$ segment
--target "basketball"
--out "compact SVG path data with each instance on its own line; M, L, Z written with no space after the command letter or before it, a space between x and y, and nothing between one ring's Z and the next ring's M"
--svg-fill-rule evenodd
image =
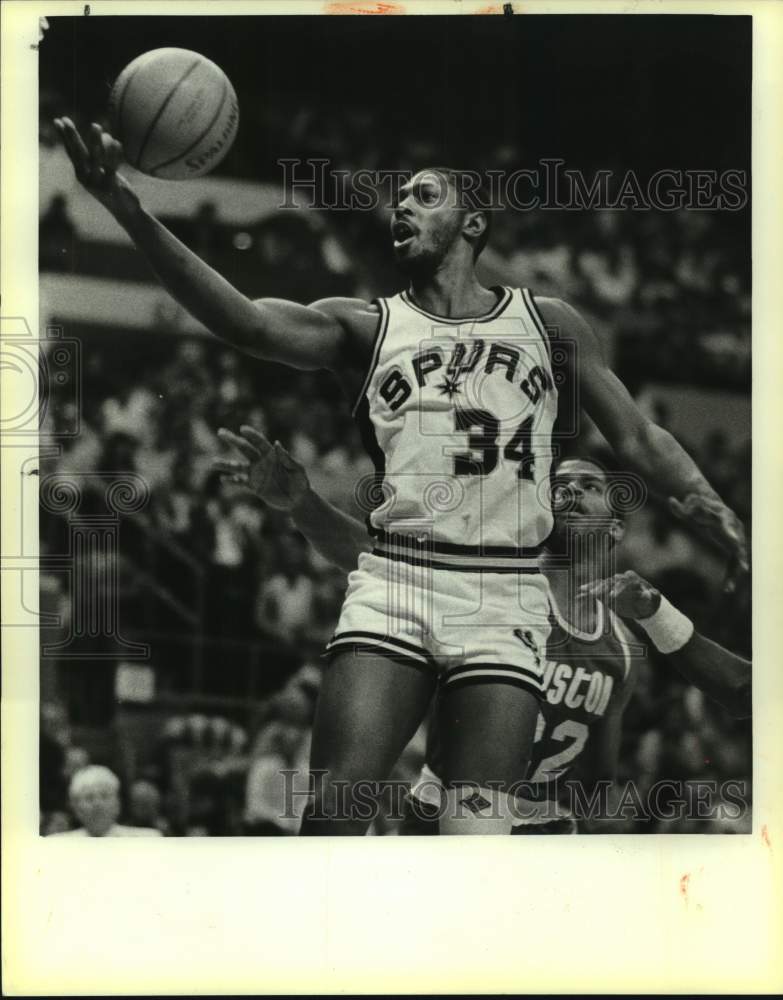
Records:
M216 167L229 151L238 130L239 112L235 91L227 76L215 63L196 52L178 48L160 48L143 53L123 69L112 88L109 105L113 131L123 144L126 161L141 172L157 178L178 180L203 176Z

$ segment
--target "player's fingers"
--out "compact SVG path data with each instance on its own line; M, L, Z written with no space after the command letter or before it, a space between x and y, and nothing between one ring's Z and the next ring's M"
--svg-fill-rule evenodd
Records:
M105 161L102 129L98 124L92 123L90 127L89 134L90 174L94 181L101 181L105 176Z
M611 586L614 578L610 577L603 580L594 581L591 583L583 585L579 588L578 593L580 597L584 597L591 596L596 598L600 598L606 594Z
M274 449L280 463L288 470L293 471L299 468L299 464L282 445L279 441L275 440Z
M108 173L114 173L118 169L122 160L122 148L120 143L107 133L104 132L102 137L104 162Z
M66 150L73 164L79 180L85 179L89 169L89 154L86 146L71 119L65 117L59 120L59 128Z
M244 456L252 462L257 460L261 457L259 451L244 438L224 428L218 429L218 436L220 440L235 448Z
M249 425L240 425L240 433L245 440L249 443L261 454L265 454L271 450L272 445L262 432Z
M230 474L247 473L249 467L247 462L243 460L215 459L212 464L213 469L223 474Z
M684 504L677 498L671 495L668 499L668 505L671 512L676 516L683 519L686 516Z
M618 592L618 588L622 585L622 579L618 575L614 575L599 582L594 594L596 598L604 601L612 599L616 597Z
M731 557L728 566L726 580L723 587L723 592L727 594L731 594L735 592L740 582L749 572L750 567L747 555L747 551L743 543Z
M224 474L219 478L225 483L234 483L238 486L250 486L250 480L246 472L236 472L232 475Z

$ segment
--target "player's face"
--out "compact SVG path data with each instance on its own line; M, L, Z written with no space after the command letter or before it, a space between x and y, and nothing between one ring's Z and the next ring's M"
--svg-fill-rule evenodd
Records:
M120 803L116 789L109 783L98 783L83 789L71 799L74 813L91 836L104 836L117 820L120 812Z
M455 192L443 175L430 171L425 171L416 175L407 183L401 187L392 215L391 232L396 260L405 272L435 270L460 234L465 213L456 203Z
M561 537L582 530L599 531L604 527L614 533L618 522L609 504L607 476L604 471L590 461L573 459L564 461L560 464L553 478L552 507L554 518L554 533Z

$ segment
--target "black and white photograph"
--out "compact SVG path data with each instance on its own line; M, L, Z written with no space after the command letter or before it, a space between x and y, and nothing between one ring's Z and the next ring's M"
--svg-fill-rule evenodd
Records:
M43 429L58 451L41 464L42 605L60 620L41 643L41 834L201 836L748 832L752 809L749 543L751 524L750 18L606 17L230 18L50 18L41 43L40 292L51 357L79 345L62 386L52 379ZM73 554L70 588L45 558Z
M177 838L251 839L258 858L293 838L406 838L527 836L516 852L531 865L555 838L589 860L607 837L709 836L711 843L771 837L754 806L754 566L756 493L752 377L757 356L753 242L754 17L693 5L687 13L535 13L513 3L420 14L412 3L323 3L321 13L205 14L172 3L154 14L54 2L38 20L38 162L22 165L37 202L38 316L3 321L9 344L38 376L34 448L20 465L20 502L36 507L37 591L24 606L37 606L37 831L42 842L134 837L123 858ZM685 867L671 895L696 912Z

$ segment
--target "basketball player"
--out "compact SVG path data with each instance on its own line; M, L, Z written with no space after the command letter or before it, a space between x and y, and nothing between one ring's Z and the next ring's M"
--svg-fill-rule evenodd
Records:
M311 766L328 774L301 829L306 834L362 834L368 827L351 792L358 781L383 781L424 717L441 670L450 669L443 697L443 779L456 805L461 782L478 784L489 807L441 823L445 833L507 832L511 821L505 792L531 751L542 688L541 650L549 634L547 588L535 561L552 521L542 486L548 479L558 388L554 383L547 326L576 348L570 375L575 393L623 463L681 501L692 495L716 496L691 459L668 433L647 421L605 363L596 335L571 307L556 299L535 301L529 292L481 286L474 265L488 238L489 213L464 193L461 173L443 167L416 174L398 193L391 224L394 256L409 281L405 291L388 300L324 299L309 306L268 298L252 302L194 254L144 209L130 184L119 173L121 144L94 124L85 145L69 118L55 121L81 183L114 215L174 298L216 336L253 356L303 369L332 371L353 399L355 414L386 491L368 518L377 545L353 574L331 650L335 654L321 690L313 737ZM745 543L737 517L723 506L720 532L742 567L745 563ZM513 635L521 620L532 640L528 647Z
M633 690L633 658L652 653L655 661L666 658L691 682L739 717L750 714L750 663L695 632L691 623L652 586L633 571L611 575L612 552L624 533L624 519L613 507L607 475L595 462L579 459L561 460L553 477L554 525L539 563L549 588L550 633L545 652L544 685L528 776L515 801L514 832L575 833L575 819L556 803L562 780L576 767L580 781L587 786L600 779L613 779L617 766L623 713ZM323 557L349 572L372 545L362 524L323 499L311 488L305 470L276 442L273 447L255 428L243 427L240 436L221 428L218 436L241 453L242 459L217 459L214 466L227 479L248 487L267 504L290 514L295 525ZM404 827L407 834L438 833L437 814L442 809L437 712L432 712L426 763L408 804ZM709 503L698 514L702 521L721 514ZM521 642L527 641L522 628L517 630Z

